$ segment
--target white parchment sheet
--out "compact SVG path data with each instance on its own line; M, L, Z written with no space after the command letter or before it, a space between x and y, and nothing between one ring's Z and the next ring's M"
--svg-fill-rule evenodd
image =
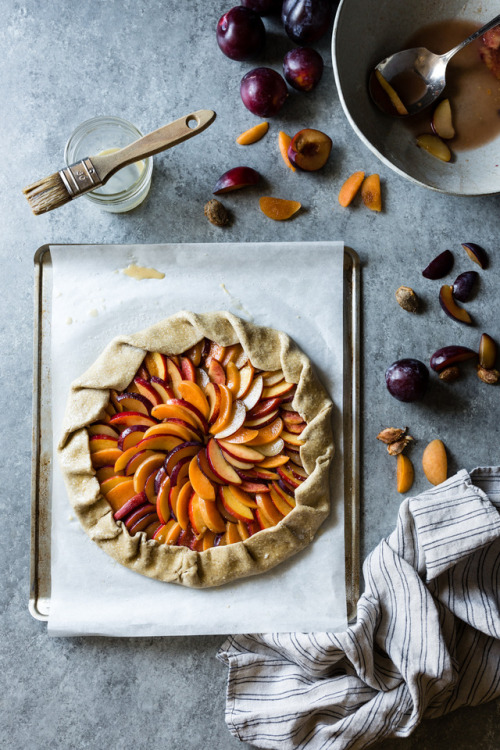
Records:
M90 366L110 340L117 335L136 332L182 309L203 312L224 309L258 324L285 330L311 359L336 405L334 423L336 450L332 473L332 512L310 547L268 573L213 589L195 590L146 578L116 563L85 535L69 503L58 464L54 459L52 506L52 585L48 631L53 635L98 634L112 636L186 635L302 631L337 631L346 628L346 612L341 414L343 362L343 244L339 242L271 243L51 246L53 269L52 354L52 385L54 457L70 383ZM131 263L165 272L165 279L135 280L122 272Z

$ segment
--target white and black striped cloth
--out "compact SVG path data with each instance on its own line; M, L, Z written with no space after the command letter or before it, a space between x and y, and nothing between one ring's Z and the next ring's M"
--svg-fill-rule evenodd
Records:
M364 565L366 591L359 600L357 623L342 633L240 635L231 637L222 646L217 657L229 666L226 713L226 722L233 735L260 748L315 750L363 749L385 738L409 736L423 717L436 717L464 706L473 706L500 696L500 467L473 470L470 475L463 470L439 486L401 504L396 530L369 555Z

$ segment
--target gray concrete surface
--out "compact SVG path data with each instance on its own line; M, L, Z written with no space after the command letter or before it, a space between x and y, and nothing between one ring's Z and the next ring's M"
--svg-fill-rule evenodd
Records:
M400 499L395 490L395 465L374 437L383 426L408 424L417 442L411 453L417 467L425 442L439 435L449 448L451 471L499 462L499 389L480 384L472 370L454 386L434 383L428 398L422 404L402 405L386 393L383 376L386 366L403 355L427 359L437 346L461 342L475 347L483 329L500 339L498 302L500 198L463 199L435 194L412 185L383 167L354 137L337 101L327 40L318 46L326 61L325 77L316 92L308 96L292 95L267 138L244 152L234 144L235 136L255 122L238 99L239 80L250 65L227 60L217 49L214 30L219 15L231 4L196 0L120 0L47 3L0 0L1 260L2 409L5 441L0 465L2 533L1 555L0 746L6 750L82 749L167 747L171 750L211 747L228 750L242 745L227 732L223 719L225 670L214 658L221 637L134 639L48 639L45 625L33 620L28 613L32 359L32 311L33 255L38 246L48 242L127 242L342 239L359 253L363 266L363 431L362 556L393 528ZM146 203L129 215L103 214L83 200L42 217L33 217L20 191L23 186L60 168L65 139L79 122L97 114L115 114L129 119L146 132L189 111L204 107L217 109L218 119L208 132L156 159L152 191ZM480 289L469 307L478 325L468 330L444 316L437 300L438 282L424 281L419 272L434 255L448 247L455 251L457 272L471 268L459 243L472 240L484 245L491 255L491 269L481 275ZM388 741L379 746L389 750L409 748L492 750L500 745L499 702L423 723L411 739ZM305 125L325 130L334 140L333 158L320 174L293 174L284 169L275 141L278 129L294 132ZM224 202L234 213L234 224L224 231L208 225L202 209L219 174L240 162L256 167L266 177L265 187L229 195ZM359 206L343 211L335 202L339 186L346 174L357 169L381 173L385 208L378 216ZM305 210L292 222L272 223L259 213L257 197L264 193L302 200ZM415 317L395 304L394 291L402 283L414 286L425 301L425 312ZM269 23L272 39L262 63L278 67L284 51L290 46L277 24ZM418 470L414 491L419 492L428 485ZM286 277L294 271L284 267L281 282L286 295Z

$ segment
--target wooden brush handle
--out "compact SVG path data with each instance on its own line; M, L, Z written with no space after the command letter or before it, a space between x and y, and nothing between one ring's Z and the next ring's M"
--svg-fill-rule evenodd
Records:
M174 121L143 137L116 152L106 155L92 156L91 160L103 184L108 178L120 169L135 162L161 152L190 138L206 129L215 120L216 114L213 110L198 110Z

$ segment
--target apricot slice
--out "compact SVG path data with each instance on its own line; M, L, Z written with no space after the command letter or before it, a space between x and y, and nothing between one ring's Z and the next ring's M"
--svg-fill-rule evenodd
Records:
M364 203L370 210L380 212L382 208L381 195L380 178L378 174L372 174L364 179L361 188L361 195Z
M243 132L236 138L236 142L240 145L250 145L258 141L268 132L269 126L268 122L264 121Z
M447 456L445 447L443 443L440 439L434 439L425 448L422 459L422 465L426 478L434 485L442 484L447 478Z
M295 172L296 168L291 162L288 156L288 149L290 145L292 138L282 131L280 131L278 138L280 152L284 162L291 170Z
M406 493L411 487L414 480L414 469L411 460L405 455L401 453L397 457L397 491L400 493Z
M268 217L277 221L287 220L297 212L298 212L301 207L301 203L296 201L276 198L266 196L259 199L259 205L262 212Z
M364 179L365 174L364 171L358 171L349 176L341 187L338 198L339 204L343 207L349 206L357 193Z

